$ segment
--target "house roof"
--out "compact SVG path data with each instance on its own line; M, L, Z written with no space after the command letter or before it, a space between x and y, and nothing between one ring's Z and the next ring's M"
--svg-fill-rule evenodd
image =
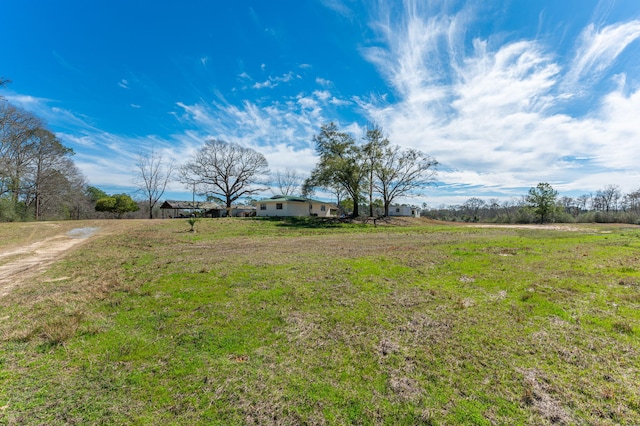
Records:
M232 205L229 209L236 210L255 210L256 208L255 206L245 205ZM221 205L217 205L217 206L211 209L212 210L216 210L216 209L220 210L224 210L228 209L225 206Z

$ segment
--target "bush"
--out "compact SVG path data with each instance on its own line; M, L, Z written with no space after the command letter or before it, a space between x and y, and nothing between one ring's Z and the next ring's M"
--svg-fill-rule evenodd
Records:
M564 212L559 212L554 215L554 221L560 223L574 223L576 222L576 218L574 218L571 214Z
M0 198L0 221L5 222L12 222L17 220L17 217L14 206L10 199L6 198Z
M522 224L528 224L533 223L537 220L536 216L532 210L528 208L524 207L524 208L519 209L516 215L515 219L515 223Z
M138 211L139 207L135 201L127 194L116 194L109 197L105 197L98 200L96 202L95 210L101 212L111 212L116 218L121 218L124 213Z

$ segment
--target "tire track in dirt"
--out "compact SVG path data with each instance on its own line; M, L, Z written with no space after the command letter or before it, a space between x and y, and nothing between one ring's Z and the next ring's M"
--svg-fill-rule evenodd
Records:
M71 249L85 242L96 232L99 228L75 228L67 233L48 238L17 249L0 252L0 298L7 295L23 281L43 271ZM9 259L5 264L4 259Z

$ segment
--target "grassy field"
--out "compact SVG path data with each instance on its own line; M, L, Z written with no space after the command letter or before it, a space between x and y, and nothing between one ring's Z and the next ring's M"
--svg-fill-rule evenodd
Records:
M640 424L640 228L592 226L571 230L516 228L478 228L414 221L404 227L245 219L213 219L197 222L195 234L184 221L111 221L119 225L99 234L37 278L21 285L0 301L0 424L387 424L391 425L438 424ZM15 245L31 234L14 230L22 224L0 225L5 245ZM59 226L110 226L68 222ZM52 224L28 224L45 229Z

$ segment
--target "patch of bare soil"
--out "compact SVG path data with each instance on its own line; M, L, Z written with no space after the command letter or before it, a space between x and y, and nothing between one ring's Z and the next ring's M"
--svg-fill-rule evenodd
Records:
M420 226L424 225L451 224L451 223L444 222L431 219L424 217L391 216L387 217L363 217L351 220L351 222L356 223L373 224L377 226Z
M41 272L70 250L84 243L96 232L99 228L75 228L65 234L61 234L40 240L25 246L11 249L7 248L0 252L0 298L5 296L27 279Z
M502 224L472 224L474 225L467 225L471 227L484 228L501 228L524 229L548 230L565 231L586 231L587 229L583 227L576 226L569 224Z

